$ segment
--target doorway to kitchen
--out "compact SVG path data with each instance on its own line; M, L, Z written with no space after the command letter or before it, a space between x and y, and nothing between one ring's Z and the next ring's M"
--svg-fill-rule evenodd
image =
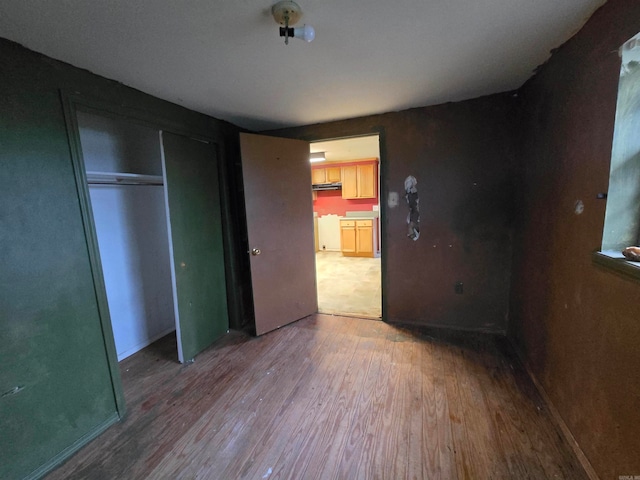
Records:
M365 317L379 319L382 315L380 207L380 151L378 134L359 137L315 142L310 144L312 178L318 309L319 313Z

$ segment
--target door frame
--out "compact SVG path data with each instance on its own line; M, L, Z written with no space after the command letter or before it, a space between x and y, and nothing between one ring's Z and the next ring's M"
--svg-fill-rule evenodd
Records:
M76 92L72 93L61 89L60 96L72 164L90 264L97 306L117 413L120 419L124 418L127 412L105 285L88 185L86 181L86 174L76 113L79 110L119 120L124 120L144 126L192 138L216 146L219 156L219 166L221 206L222 213L225 273L227 286L227 298L229 314L234 310L231 305L236 299L230 296L229 285L236 273L230 265L235 251L229 229L224 226L231 216L229 208L228 193L224 187L228 182L223 181L228 175L226 167L224 145L221 139L188 131L178 124L136 108L116 105L94 98L89 98Z
M377 126L361 129L355 128L345 134L344 130L342 125L337 128L341 131L334 136L330 133L324 134L310 134L295 136L295 138L299 138L314 143L323 141L344 140L377 135L379 143L379 158L378 179L380 231L379 233L381 266L381 294L382 306L381 321L385 321L386 317L387 307L385 295L387 273L387 243L386 239L387 223L387 204L386 200L388 195L387 186L383 179L387 178L386 143L385 130L383 126Z

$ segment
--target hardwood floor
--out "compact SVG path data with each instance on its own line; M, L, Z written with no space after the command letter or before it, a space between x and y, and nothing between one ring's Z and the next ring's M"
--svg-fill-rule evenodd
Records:
M175 338L168 337L121 362L128 417L96 439L46 478L51 479L317 479L587 479L569 447L563 441L538 393L503 338L480 334L456 333L395 327L379 321L317 314L256 339L234 331L184 367L175 362Z

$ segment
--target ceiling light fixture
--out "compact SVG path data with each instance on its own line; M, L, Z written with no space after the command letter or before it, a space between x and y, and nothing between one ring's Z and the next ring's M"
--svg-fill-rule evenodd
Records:
M310 154L310 162L312 163L326 161L325 152L315 152Z
M315 31L313 27L305 24L303 27L295 28L291 27L295 25L302 16L302 11L298 4L293 1L287 0L282 0L272 6L272 14L276 22L280 25L280 36L285 38L285 44L287 44L290 37L300 38L310 43L315 37Z

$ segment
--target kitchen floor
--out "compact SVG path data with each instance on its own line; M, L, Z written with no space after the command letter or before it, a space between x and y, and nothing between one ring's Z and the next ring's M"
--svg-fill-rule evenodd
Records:
M340 252L321 252L316 252L316 264L319 312L327 314L337 314L377 318L381 318L381 258L344 257Z

